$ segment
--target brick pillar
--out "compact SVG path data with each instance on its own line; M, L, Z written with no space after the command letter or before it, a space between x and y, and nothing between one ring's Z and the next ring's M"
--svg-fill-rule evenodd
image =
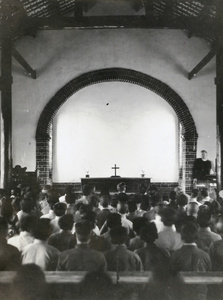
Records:
M51 171L49 159L50 157L50 152L49 154L50 148L50 137L46 137L42 138L37 138L36 141L36 169L38 173L39 177L39 181L40 185L52 184Z
M192 187L193 179L192 175L193 171L194 162L196 158L197 142L197 136L193 137L187 138L185 138L185 179L185 190L187 193L191 192Z

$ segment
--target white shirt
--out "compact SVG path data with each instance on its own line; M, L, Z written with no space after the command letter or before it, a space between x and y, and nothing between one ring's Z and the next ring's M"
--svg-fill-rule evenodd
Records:
M42 241L37 239L35 239L33 243L28 245L23 249L22 254L22 264L26 264L33 263L39 266L45 271L55 271L56 269L60 253L56 248L50 245L48 245L46 241Z
M19 251L22 251L24 247L28 245L29 244L33 243L34 239L34 238L30 233L26 231L21 231L19 235L14 236L8 239L8 244L9 244L16 247Z

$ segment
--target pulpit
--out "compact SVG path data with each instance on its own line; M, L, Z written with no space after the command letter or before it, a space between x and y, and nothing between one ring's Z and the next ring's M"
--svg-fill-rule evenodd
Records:
M91 178L89 177L85 178L81 178L81 182L82 186L85 184L87 184L95 188L96 192L100 192L106 190L110 192L110 193L114 193L117 192L117 186L120 182L124 182L126 184L127 188L126 193L136 193L140 190L140 186L144 186L149 189L150 183L150 178L142 177L127 177L113 176L111 177L103 178L97 177L99 178Z

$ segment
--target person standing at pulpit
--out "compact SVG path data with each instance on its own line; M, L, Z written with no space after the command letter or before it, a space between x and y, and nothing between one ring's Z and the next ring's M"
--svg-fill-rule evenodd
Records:
M117 192L119 192L112 197L111 206L116 208L118 203L118 202L125 203L125 205L128 201L128 195L126 193L127 186L126 185L124 182L120 182L117 186Z
M208 174L209 175L214 173L214 167L213 162L207 159L208 154L206 150L202 150L201 153L201 158L197 158L194 163L193 172L193 179L202 180L206 180Z

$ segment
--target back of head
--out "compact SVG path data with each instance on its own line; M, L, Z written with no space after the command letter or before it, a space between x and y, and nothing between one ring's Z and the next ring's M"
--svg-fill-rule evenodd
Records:
M54 194L49 194L48 197L47 201L49 205L51 210L53 210L54 205L59 202L59 200L58 196L52 195Z
M81 299L102 300L107 299L112 300L114 299L113 290L113 285L112 280L108 274L104 272L96 271L91 272L87 273L81 282L80 289L80 297Z
M185 194L181 194L177 196L177 204L179 207L183 207L187 205L188 203L188 199L186 195Z
M143 217L136 217L138 218L134 218L133 221L133 229L136 233L137 234L139 235L140 233L141 228L145 226L147 223L147 219Z
M81 219L84 220L88 221L91 225L93 230L94 226L95 228L96 218L96 213L93 211L89 211L81 215Z
M22 231L26 231L32 234L35 227L36 221L37 223L37 218L35 216L29 215L25 215L27 216L23 216L20 221L20 230Z
M76 235L79 242L85 243L89 241L92 230L92 224L86 220L79 220L75 225Z
M112 213L108 215L107 220L107 226L110 228L112 228L116 226L121 226L122 222L121 224L121 215L117 213Z
M41 218L36 221L33 231L34 238L36 239L43 240L43 241L47 240L50 235L52 230L51 227L50 222L51 220L47 218Z
M197 221L200 226L200 227L205 228L210 226L211 220L211 212L209 208L210 207L208 207L204 205L200 206L200 207L198 212Z
M117 206L117 210L120 214L124 214L128 213L128 205L126 203L122 202L118 202Z
M187 222L186 224L182 226L181 230L181 234L182 240L186 243L194 243L196 240L198 236L198 228L195 224L191 222Z
M74 222L74 218L72 214L66 214L62 216L61 216L58 222L59 225L62 230L71 230L73 227Z
M200 193L202 197L202 198L206 198L208 195L208 189L206 188L202 188Z
M163 209L161 215L161 219L164 225L167 226L172 226L174 224L175 220L175 214L176 216L175 210L172 209L168 207L167 207Z
M84 184L82 188L83 195L85 196L89 196L91 192L92 189L91 186L87 185L89 184Z
M199 190L197 189L192 189L191 194L191 198L195 198L198 197L199 193Z
M31 213L31 212L34 208L35 206L33 201L34 200L30 198L26 198L24 199L23 199L21 203L21 207L22 211L28 214Z
M149 223L143 227L141 228L140 233L140 238L148 244L151 244L155 242L155 241L158 237L157 229L155 224L156 223L153 222Z
M113 244L119 244L117 245L124 244L125 244L128 238L128 233L126 228L122 226L115 226L117 227L113 227L110 231L111 241Z
M54 204L54 207L53 207L55 215L60 217L64 215L66 211L67 205L65 203L57 202L58 203Z
M100 203L103 208L107 208L109 206L111 199L110 200L110 195L101 195L100 198Z
M44 273L39 266L38 266L34 264L27 264L23 265L18 269L13 281L12 290L12 299L15 300L42 300L46 299L47 295L46 294L46 282Z

